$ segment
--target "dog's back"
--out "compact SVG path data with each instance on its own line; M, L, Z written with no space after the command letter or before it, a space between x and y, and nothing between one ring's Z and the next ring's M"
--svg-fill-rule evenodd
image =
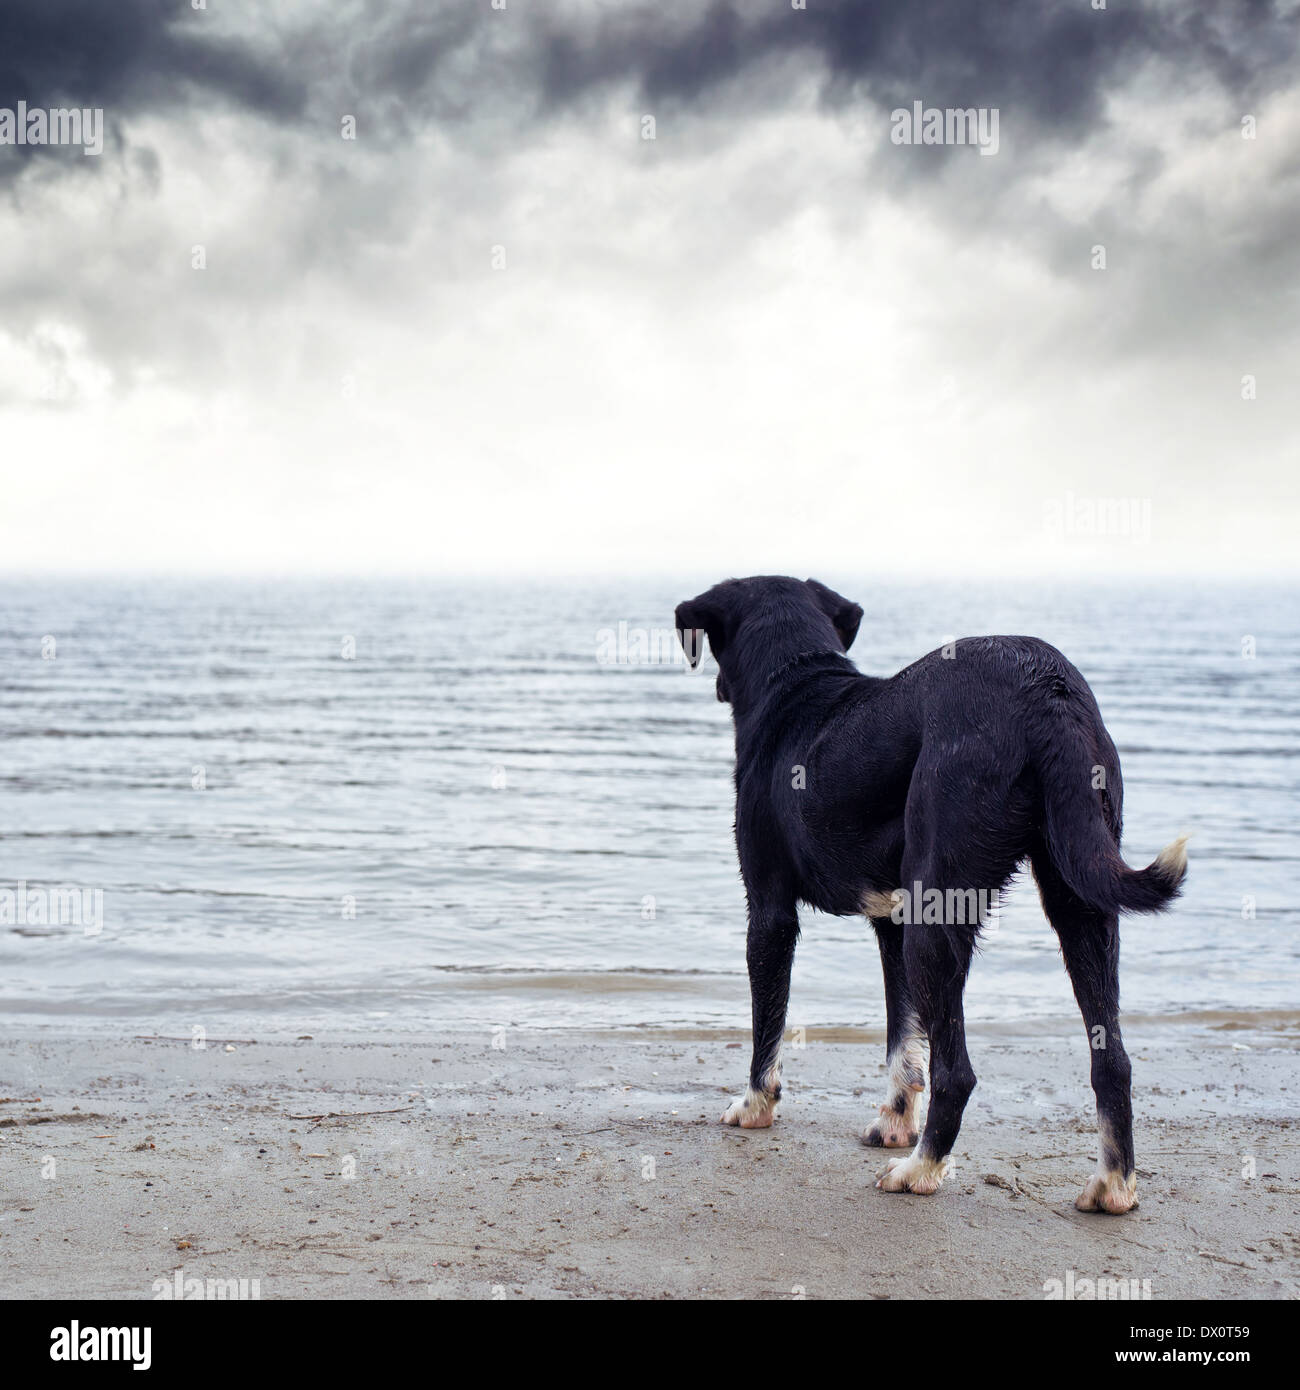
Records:
M899 885L907 803L933 794L940 814L927 832L939 839L959 829L944 820L976 800L997 805L979 840L980 864L967 867L972 881L998 887L1030 855L1041 834L1060 873L1084 900L1104 910L1157 911L1176 894L1186 865L1178 841L1145 870L1131 871L1119 858L1117 846L1122 826L1122 778L1118 755L1085 677L1056 648L1034 637L988 636L961 639L925 656L887 680L844 671L823 673L792 690L780 737L770 741L748 767L740 798L761 800L772 816L742 815L745 825L766 824L765 852L775 830L800 880L802 900L829 912L859 911L865 892Z

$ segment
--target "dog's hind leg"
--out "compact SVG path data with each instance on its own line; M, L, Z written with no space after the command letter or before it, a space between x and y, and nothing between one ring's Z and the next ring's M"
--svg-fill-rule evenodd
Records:
M910 1148L917 1142L916 1107L925 1082L920 1026L908 988L903 951L905 928L886 917L871 918L877 937L883 969L886 1010L888 1087L885 1103L880 1107L879 1116L863 1133L862 1142L869 1146L892 1148Z
M876 1185L887 1191L906 1191L927 1195L937 1190L949 1168L949 1155L959 1132L965 1107L976 1081L965 1045L963 994L974 938L963 929L949 931L939 924L909 923L905 929L903 954L911 993L919 1019L930 1042L930 1098L926 1122L919 1144L909 1157L891 1160Z
M888 1191L935 1192L946 1173L967 1103L976 1081L966 1047L963 993L978 932L1025 852L1031 810L1030 791L1015 748L1002 754L985 747L976 761L968 748L960 759L944 744L916 763L905 812L905 848L901 867L904 931L903 956L910 996L930 1047L930 1095L926 1121L919 1143L909 1158L892 1160L877 1185Z
M1088 1036L1100 1142L1100 1166L1075 1203L1080 1210L1122 1214L1137 1205L1131 1100L1131 1066L1121 1035L1118 1014L1119 917L1101 911L1081 901L1057 873L1045 845L1039 844L1030 855L1046 915L1056 931Z
M751 992L753 1031L753 1048L748 1089L721 1115L721 1123L748 1128L770 1127L781 1092L781 1054L794 952L798 934L798 918L794 906L774 908L755 900L751 893L746 955Z

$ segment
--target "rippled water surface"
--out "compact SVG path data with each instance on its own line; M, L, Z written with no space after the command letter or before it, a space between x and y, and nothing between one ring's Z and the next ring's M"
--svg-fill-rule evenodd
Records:
M709 675L642 661L641 633L670 628L674 605L708 580L525 584L4 581L0 589L0 887L15 907L0 924L0 1011L7 1020L215 1034L335 1028L747 1026L743 901L731 839L731 731ZM1191 885L1173 914L1124 925L1124 1005L1151 1013L1296 1007L1300 647L1295 590L1270 588L855 585L839 580L868 611L852 655L866 671L887 675L954 634L1033 633L1058 645L1090 679L1124 762L1128 862L1142 865L1181 829L1193 829ZM1013 889L999 931L977 962L967 999L972 1019L1025 1019L1073 1012L1068 985L1030 880ZM807 914L796 968L790 1022L813 1027L883 1022L876 948L863 921ZM21 884L42 894L63 885L103 894L102 930L14 918Z

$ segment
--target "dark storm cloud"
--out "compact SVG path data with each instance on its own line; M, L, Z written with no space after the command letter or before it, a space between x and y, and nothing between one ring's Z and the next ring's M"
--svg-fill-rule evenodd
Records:
M282 118L296 114L303 106L302 83L279 65L273 45L253 39L239 41L213 33L212 17L183 0L8 0L0 10L0 98L7 102L115 106L127 111L168 106L201 95L216 95L244 107Z
M1159 45L1159 29L1142 9L1098 16L1083 5L1044 5L1042 0L1004 0L996 5L970 0L932 0L928 4L811 0L807 10L795 10L787 3L772 3L746 10L721 2L702 9L696 23L668 26L652 11L605 15L589 34L555 29L545 36L540 55L541 90L549 106L562 106L592 87L619 81L632 81L647 102L697 102L763 64L798 54L815 59L826 75L828 96L842 100L861 94L891 106L920 97L947 105L1007 103L1021 107L1049 126L1081 125L1096 116L1100 89L1110 76Z
M679 105L716 111L719 101L744 106L747 80L771 64L802 60L821 72L825 100L837 104L861 99L887 109L918 99L944 106L997 105L1026 132L1069 139L1099 122L1106 93L1151 58L1167 61L1187 80L1204 75L1244 100L1293 70L1298 25L1281 0L1116 0L1103 12L1080 0L811 0L803 11L784 1L632 4L513 4L502 12L482 0L406 4L324 5L289 16L251 9L251 27L237 36L221 7L196 12L186 0L6 0L0 11L0 103L101 105L117 114L171 109L215 99L283 125L334 113L341 98L370 108L373 134L399 139L414 121L456 124L493 120L503 111L546 117L619 86L630 87L647 108Z
M1100 118L1106 92L1152 58L1175 64L1184 80L1205 74L1231 93L1247 97L1290 75L1300 26L1284 0L1113 1L1112 9L1094 11L1087 0L813 0L801 11L785 0L740 4L719 0L712 4L605 5L583 11L529 10L531 32L510 63L515 81L535 95L544 113L563 110L590 93L629 83L646 104L709 105L723 86L742 102L744 80L766 65L793 58L809 59L825 74L824 96L833 103L864 98L889 109L919 99L942 106L1000 105L1040 131L1068 135L1083 132ZM399 90L412 94L437 82L445 51L406 52Z
M29 106L103 108L113 144L120 144L119 121L132 113L165 111L213 100L278 121L294 119L305 107L306 89L273 44L256 36L236 39L216 33L212 15L192 8L188 0L5 0L0 7L0 106L12 109L22 100ZM0 178L13 175L33 155L59 158L68 169L91 172L95 162L78 157L80 152L29 146L0 146Z

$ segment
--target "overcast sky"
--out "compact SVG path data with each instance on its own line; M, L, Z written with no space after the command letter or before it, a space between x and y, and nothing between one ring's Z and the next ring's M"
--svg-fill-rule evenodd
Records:
M1300 281L1300 7L1285 0L934 0L750 0L739 3L492 0L276 0L5 0L0 12L0 106L103 108L104 150L0 144L0 567L52 569L820 572L1241 571L1296 567L1300 554ZM893 110L914 106L997 110L998 148L895 143Z

